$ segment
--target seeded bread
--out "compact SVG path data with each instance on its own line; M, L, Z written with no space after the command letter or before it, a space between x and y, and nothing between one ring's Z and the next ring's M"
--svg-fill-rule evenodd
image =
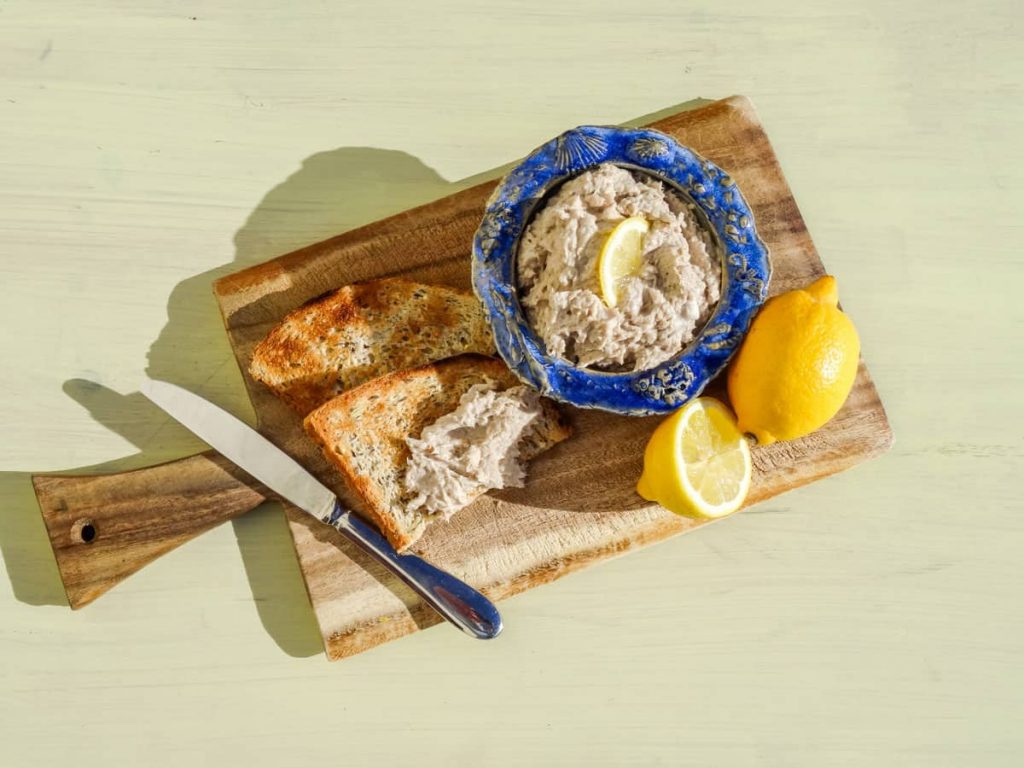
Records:
M408 549L436 517L408 510L404 504L410 499L404 488L404 474L410 451L405 441L407 437L419 437L424 428L457 408L462 395L476 384L492 383L502 390L519 383L505 365L496 358L477 355L463 355L458 357L383 376L337 397L308 415L304 422L306 430L321 446L327 459L335 465L364 503L364 511L399 552ZM534 438L521 446L521 458L527 461L569 436L570 430L553 402L543 400L543 421Z
M342 392L389 373L469 352L494 354L494 344L485 314L477 299L469 293L443 286L423 284L392 278L351 285L308 303L291 313L255 348L249 368L251 376L265 385L303 416Z

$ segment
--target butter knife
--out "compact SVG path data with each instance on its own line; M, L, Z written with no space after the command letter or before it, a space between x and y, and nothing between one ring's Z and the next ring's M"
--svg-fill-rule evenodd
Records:
M145 380L140 389L145 396L228 459L289 502L349 538L391 571L418 594L445 619L476 639L495 638L503 630L500 614L492 602L473 588L446 572L411 554L398 554L380 533L342 506L334 494L293 459L257 432L230 414L195 394L170 383L157 380Z

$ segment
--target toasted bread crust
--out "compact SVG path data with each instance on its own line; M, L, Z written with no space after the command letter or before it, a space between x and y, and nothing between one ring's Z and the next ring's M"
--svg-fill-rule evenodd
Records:
M391 278L350 285L309 302L286 316L254 350L248 372L303 416L342 392L389 373L465 353L494 354L493 339L483 310L472 294L443 286L422 284L399 278Z

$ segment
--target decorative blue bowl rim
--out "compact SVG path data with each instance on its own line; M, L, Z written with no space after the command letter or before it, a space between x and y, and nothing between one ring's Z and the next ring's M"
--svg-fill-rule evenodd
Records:
M473 244L472 275L474 291L487 310L498 352L518 378L551 398L578 406L634 415L647 415L675 410L702 391L708 382L724 368L748 329L751 320L766 298L771 269L768 249L756 233L753 213L732 179L724 171L665 134L655 130L580 125L537 148L502 179L489 200ZM721 300L701 333L676 356L651 369L624 373L609 373L577 366L565 359L549 355L542 340L533 332L518 301L516 262L520 236L544 198L561 183L600 163L610 163L656 176L694 202L717 238L723 261L723 287Z

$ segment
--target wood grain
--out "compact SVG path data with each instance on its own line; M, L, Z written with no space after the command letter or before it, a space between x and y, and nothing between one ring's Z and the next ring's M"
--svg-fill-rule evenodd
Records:
M70 607L76 609L86 605L147 564L198 535L261 504L267 497L267 490L224 458L212 451L184 459L129 472L93 476L34 475L33 484Z
M702 525L643 502L632 489L641 469L642 450L657 420L571 410L575 437L532 464L528 488L487 496L448 522L431 527L416 548L429 559L499 600L583 567ZM395 275L465 287L469 286L469 247L486 199L496 182L492 181L221 279L214 287L232 346L244 375L253 346L290 310L331 288L360 280ZM774 268L772 295L805 284L825 272L766 135L749 100L737 96L659 120L653 124L714 161L733 175L755 213L758 231L771 250ZM329 659L342 658L437 622L437 618L391 575L366 560L353 546L296 510L288 510L289 525ZM847 468L888 449L892 439L885 413L866 368L862 364L852 394L843 409L825 428L801 440L755 449L751 504ZM265 389L245 376L262 432L306 465L358 510L358 504L301 430L299 419Z

